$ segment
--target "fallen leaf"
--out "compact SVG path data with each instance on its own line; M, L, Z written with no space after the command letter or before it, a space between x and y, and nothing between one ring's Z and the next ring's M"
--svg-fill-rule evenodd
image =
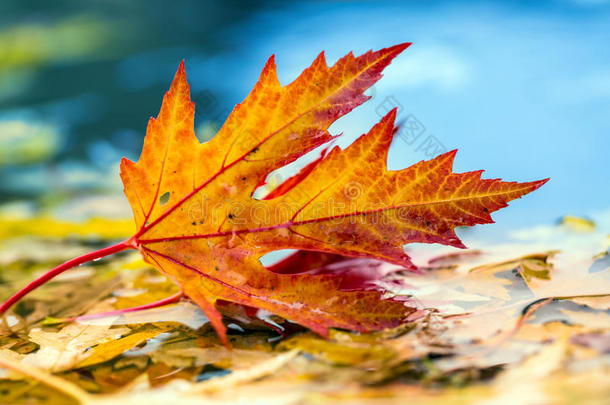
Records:
M151 323L176 320L190 327L171 322L178 331L148 339L146 343L102 363L93 364L84 370L76 364L58 375L93 394L94 400L108 403L145 401L149 403L187 403L199 400L209 403L234 403L238 397L250 402L279 403L337 402L390 404L407 395L412 403L498 402L506 399L505 391L514 390L514 384L501 384L502 370L522 368L520 372L529 383L518 400L525 402L528 392L543 403L564 403L570 399L603 403L607 395L607 355L603 355L608 330L607 295L557 298L537 309L533 304L545 298L533 292L519 270L524 259L550 263L549 280L532 277L545 285L544 292L598 293L607 288L608 270L590 273L588 269L600 259L598 241L605 237L602 226L599 234L576 234L574 240L545 241L542 245L536 240L507 245L468 241L479 250L476 254L448 255L445 247L435 245L426 257L419 246L412 256L428 268L424 275L413 274L396 265L377 261L379 268L373 266L375 259L336 257L319 257L309 252L295 253L302 261L306 273L347 269L347 263L367 262L376 274L401 277L406 286L390 293L412 294L415 301L428 304L426 316L394 329L362 334L330 329L328 341L308 332L289 335L275 345L275 333L232 329L228 337L235 349L229 350L222 346L199 308L189 302L87 322L126 324L125 338ZM92 283L78 283L72 278L58 279L24 302L27 309L33 302L41 313L48 313L47 305L79 307L62 293L77 285L77 297L95 297L118 308L147 302L148 293L154 299L173 290L170 283L145 264L134 262L132 257L121 256L97 265L96 275L117 278L113 288L103 293ZM0 399L7 403L63 403L67 400L52 388L11 372L10 379L0 380ZM534 357L532 363L525 361L562 338L569 348L560 360L561 367L535 377L527 377L528 368L542 358ZM0 357L18 362L40 349L25 336L6 333L0 340ZM286 362L271 374L266 374L266 368L290 342L304 354ZM296 259L277 272L303 274ZM92 344L83 357L102 349L105 345ZM518 325L522 312L533 311L528 319ZM497 282L504 291L500 294L492 287ZM561 254L546 256L556 248L561 248ZM230 378L233 374L241 376L235 384ZM12 270L2 272L3 278L13 274ZM93 307L90 312L107 309ZM52 333L57 329L47 328L45 332ZM31 319L34 328L40 325Z
M63 327L59 331L53 330L44 330L40 328L33 328L29 333L29 339L40 346L39 350L31 354L22 355L21 360L23 364L35 366L39 368L55 372L69 369L89 355L87 352L90 347L109 341L113 341L128 333L130 329L125 327L111 328L112 324L86 325L73 323ZM108 304L104 302L93 309L98 311L107 308Z
M325 337L331 327L364 332L397 326L420 312L407 299L385 298L383 288L370 282L370 269L356 277L353 271L319 271L308 274L279 274L264 268L259 259L268 252L284 249L295 249L382 260L412 270L417 270L402 247L409 242L437 243L457 247L465 247L453 230L457 227L491 223L491 213L543 185L549 179L523 183L481 179L481 172L453 173L454 150L427 161L422 161L404 170L388 171L386 164L388 149L395 133L396 108L346 149L328 147L336 137L328 132L329 125L368 99L363 93L381 78L381 71L410 44L405 43L356 57L350 53L328 68L323 53L290 85L280 85L273 56L269 60L251 94L235 108L216 136L201 145L194 133L194 109L183 63L179 68L157 118L150 119L139 161L121 160L121 178L135 217L137 233L126 241L74 259L55 268L6 301L0 309L2 313L25 293L73 266L130 248L139 249L146 261L178 283L186 294L201 307L224 343L228 344L225 326L215 304L220 300L268 311L305 326ZM268 175L324 145L321 155L261 199L254 197L256 190L264 184Z
M104 362L109 360L146 341L147 340L171 329L171 326L166 324L149 324L140 330L136 331L120 338L99 344L88 352L88 356L75 365L77 368L90 366L95 364Z
M569 230L576 232L590 232L595 230L595 222L589 219L570 215L564 215L559 222L562 226Z
M342 292L342 278L335 274L278 274L265 270L258 258L273 250L292 248L379 259L414 269L401 245L408 242L434 242L463 247L453 230L457 226L492 222L489 213L505 206L508 201L539 188L546 180L522 184L480 179L481 172L453 174L451 168L455 151L395 173L386 169L386 154L393 135L395 111L346 149L333 148L261 200L251 197L269 173L335 138L326 131L331 123L367 99L362 92L380 78L380 71L408 45L404 44L355 57L350 54L328 69L322 55L296 81L282 88L277 79L274 61L270 59L252 93L234 110L215 138L200 145L193 132L194 110L183 66L179 70L157 118L150 121L139 163L123 160L121 174L139 231L127 244L141 250L147 261L182 284L186 294L202 307L222 338L226 332L213 305L219 299L271 311L325 335L329 326L364 331L396 326L415 310L398 301L383 300L377 291Z

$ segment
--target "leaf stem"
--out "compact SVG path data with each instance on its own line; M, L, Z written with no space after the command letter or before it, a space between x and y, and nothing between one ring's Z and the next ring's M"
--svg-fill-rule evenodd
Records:
M129 241L124 241L117 244L74 258L54 268L28 284L12 296L0 306L0 316L4 313L23 297L32 291L55 277L72 268L84 263L113 254L129 248L133 248L133 244Z

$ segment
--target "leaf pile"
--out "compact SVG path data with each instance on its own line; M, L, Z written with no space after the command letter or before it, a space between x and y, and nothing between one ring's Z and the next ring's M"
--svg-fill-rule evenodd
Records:
M426 270L425 275L409 275L401 267L370 259L312 258L310 269L320 272L371 269L388 277L383 287L401 295L411 293L425 314L414 322L368 335L331 329L328 341L310 332L292 329L283 319L260 313L252 317L234 310L227 311L231 351L224 347L200 308L187 301L156 309L78 323L50 324L48 320L143 304L176 292L176 286L141 260L136 252L97 262L94 269L86 266L28 296L4 322L0 339L0 362L3 368L0 383L0 403L57 404L82 402L91 403L190 403L203 400L213 403L232 403L245 398L279 404L341 402L364 403L373 396L380 404L406 397L414 404L492 401L545 403L602 402L610 393L607 376L610 347L610 259L607 236L603 231L577 232L558 226L522 230L500 244L489 244L475 238L467 242L478 249L463 251L443 246L410 252L414 263ZM32 277L22 269L38 272L57 260L57 246L64 246L68 255L89 249L93 239L58 241L42 232L41 237L3 239L0 246L3 279L2 294L7 296L15 286ZM15 256L15 246L38 246L38 254L34 259L28 249ZM84 224L70 231L89 236L95 231ZM610 212L597 220L602 230L610 226ZM276 324L286 336L280 340L277 332L259 319ZM286 261L275 266L277 271L286 271Z
M519 183L481 178L481 172L453 173L455 150L396 172L386 169L387 152L396 129L394 110L346 149L335 148L328 126L368 99L364 92L380 78L382 70L409 44L403 44L355 57L350 53L329 68L322 53L293 83L281 86L271 57L249 97L237 105L217 135L201 145L193 133L194 109L183 63L166 94L158 117L150 119L139 162L121 161L121 178L137 224L134 236L123 219L94 219L82 224L61 223L50 217L0 220L10 230L0 233L1 294L7 297L32 276L57 263L123 236L126 240L57 266L62 271L113 252L114 258L92 262L66 273L21 301L3 318L0 340L0 403L193 403L236 403L261 399L267 404L388 401L407 396L412 403L503 401L522 395L533 403L561 402L564 398L607 398L610 389L604 379L610 353L609 270L607 227L610 216L601 215L599 228L567 216L560 225L516 232L499 245L473 240L469 251L455 233L455 228L493 222L489 214L543 185L547 180ZM259 198L270 175L303 157L307 163L300 171ZM259 260L269 252L293 248L294 254L266 268ZM127 311L180 293L184 299L146 310ZM114 310L120 311L100 319L81 316ZM402 248L412 242L428 243L427 248ZM565 387L559 397L553 385Z

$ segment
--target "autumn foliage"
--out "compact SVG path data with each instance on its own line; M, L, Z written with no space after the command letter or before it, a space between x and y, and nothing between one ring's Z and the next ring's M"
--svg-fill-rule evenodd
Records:
M480 178L482 171L452 173L455 150L396 172L387 169L386 162L395 127L396 111L392 111L346 149L330 146L336 136L329 133L328 126L368 99L364 92L380 78L382 70L410 44L402 44L356 57L350 53L328 68L323 53L293 82L283 87L278 81L273 56L269 59L250 95L234 109L216 136L207 143L198 142L194 130L195 105L191 101L184 65L180 65L157 118L150 118L140 160L136 163L125 159L121 162L121 178L137 224L137 234L104 254L127 248L139 249L146 261L177 282L186 295L201 307L226 344L226 330L216 304L220 301L266 310L325 335L331 327L365 332L395 326L419 314L405 297L386 298L384 290L370 287L383 275L367 270L351 272L340 266L317 270L344 257L374 258L417 271L402 247L410 242L433 243L465 247L453 231L456 227L492 223L490 213L506 206L508 202L541 187L547 180L522 183ZM255 192L273 172L318 148L321 155L262 198L254 198ZM281 249L296 249L295 255L268 269L259 262L264 254Z

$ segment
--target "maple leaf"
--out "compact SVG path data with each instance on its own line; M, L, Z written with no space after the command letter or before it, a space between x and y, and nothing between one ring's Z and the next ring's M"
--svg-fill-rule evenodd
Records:
M323 53L293 82L283 87L279 82L273 56L269 59L250 95L234 109L216 136L201 145L194 134L194 107L182 62L156 119L150 118L140 160L136 163L123 158L120 171L126 195L132 207L138 231L132 238L119 244L65 263L26 288L30 289L78 263L129 248L139 249L146 261L176 281L187 295L201 307L226 345L226 329L215 305L219 300L266 310L305 326L326 337L329 327L368 331L399 325L417 310L399 300L383 299L380 291L363 288L355 291L341 287L349 283L349 272L333 271L310 272L270 271L260 263L261 256L279 249L296 249L344 256L378 259L416 271L402 247L409 242L439 243L464 248L453 229L457 227L493 222L490 213L506 206L508 202L538 188L548 180L520 183L483 180L480 172L452 173L455 150L399 171L389 171L386 166L387 154L395 129L396 110L391 111L375 126L346 149L325 149L321 156L260 200L252 196L269 174L336 138L327 131L332 123L369 98L363 93L381 77L382 70L410 44L402 44L356 57L350 53L328 68ZM23 294L17 293L0 310L4 310ZM334 259L317 256L326 265Z

